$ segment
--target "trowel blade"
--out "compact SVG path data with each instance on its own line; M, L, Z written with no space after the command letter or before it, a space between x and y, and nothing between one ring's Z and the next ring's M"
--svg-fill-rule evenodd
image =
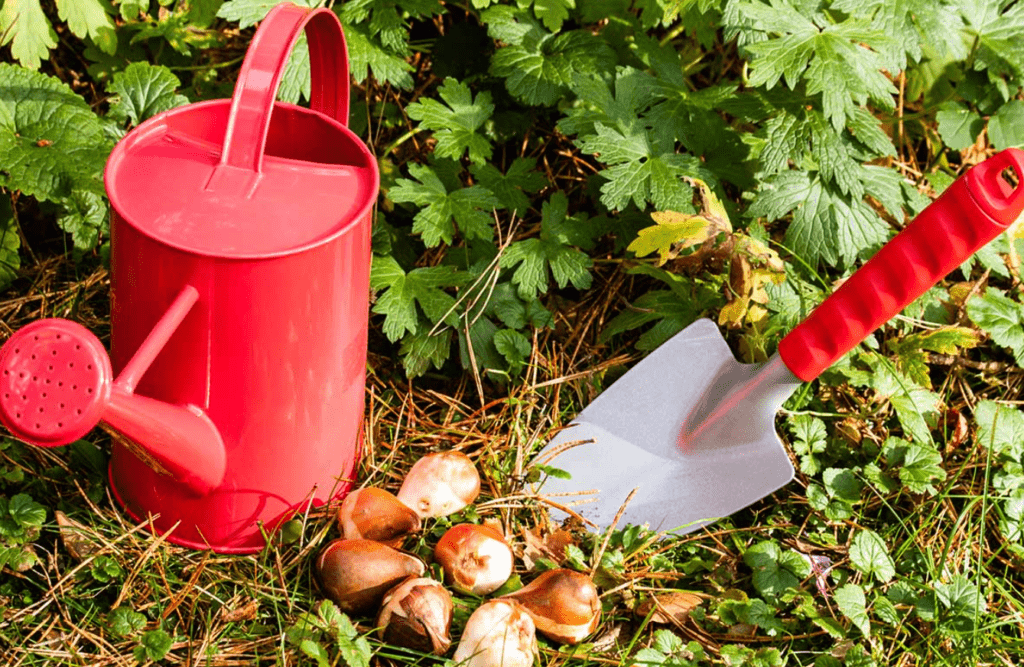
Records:
M689 447L680 447L679 437L689 417L710 403L715 405L730 383L757 375L754 367L737 362L715 324L707 319L697 321L667 341L619 379L579 414L571 426L560 432L535 460L570 473L571 479L546 478L539 492L559 504L565 505L602 529L610 525L629 494L636 489L617 526L647 524L653 530L685 534L733 513L778 490L793 478L794 469L774 429L773 413L799 382L774 392L752 408L734 415L739 419L716 423L717 438L710 432ZM586 441L549 458L555 450L575 441ZM733 433L720 432L726 425Z

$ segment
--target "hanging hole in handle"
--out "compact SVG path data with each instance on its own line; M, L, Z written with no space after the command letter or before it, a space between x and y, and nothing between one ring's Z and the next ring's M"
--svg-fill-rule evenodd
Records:
M1013 166L1006 166L999 174L997 180L1003 196L1008 197L1014 192L1021 182L1021 176Z

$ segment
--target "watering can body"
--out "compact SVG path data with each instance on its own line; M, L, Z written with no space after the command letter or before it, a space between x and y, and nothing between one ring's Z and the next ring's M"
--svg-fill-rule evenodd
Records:
M364 404L372 208L380 184L375 159L348 127L348 70L340 24L332 12L282 4L273 9L254 36L232 99L189 104L148 119L119 142L108 162L104 178L111 203L111 351L109 361L92 335L66 321L42 320L18 332L0 351L0 418L17 437L41 445L66 444L99 422L113 437L110 474L114 495L130 514L177 544L229 553L259 551L276 525L312 504L321 504L347 491L359 455ZM304 29L309 42L312 88L310 109L273 101L289 52Z

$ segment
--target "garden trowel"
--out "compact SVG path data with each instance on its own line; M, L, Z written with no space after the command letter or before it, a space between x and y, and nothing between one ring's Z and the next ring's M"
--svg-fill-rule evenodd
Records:
M715 324L707 319L698 320L664 343L607 389L554 438L535 461L571 473L571 480L548 476L539 492L602 528L611 525L630 493L635 490L617 525L648 524L653 530L680 533L692 531L734 512L778 490L793 478L794 468L773 426L776 412L801 383L812 380L1016 220L1024 208L1024 151L1010 148L971 168L787 335L779 344L778 352L763 364L739 364Z

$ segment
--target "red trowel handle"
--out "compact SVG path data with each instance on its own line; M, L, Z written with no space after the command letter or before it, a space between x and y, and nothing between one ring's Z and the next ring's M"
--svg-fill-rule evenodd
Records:
M1012 147L971 168L781 341L778 351L785 364L796 376L805 381L812 380L875 330L926 291L1014 222L1024 209L1024 151ZM1015 183L1011 184L1004 174L1007 169L1015 172Z

